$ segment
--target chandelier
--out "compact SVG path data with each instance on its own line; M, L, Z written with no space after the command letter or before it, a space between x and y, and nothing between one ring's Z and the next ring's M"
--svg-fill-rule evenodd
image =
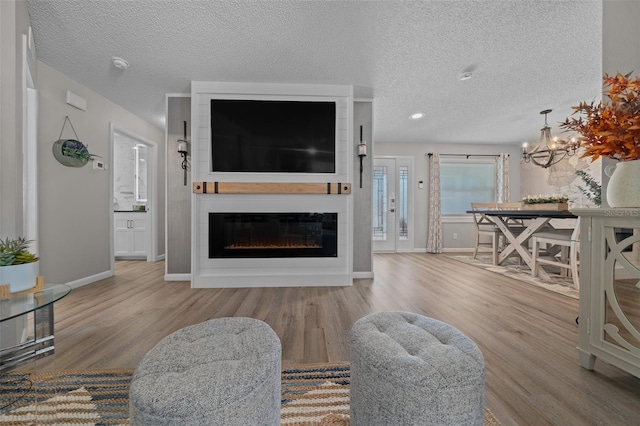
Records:
M528 143L524 143L522 149L522 158L525 163L533 163L541 167L546 168L558 163L567 156L573 156L577 151L580 146L580 142L574 138L567 140L562 140L556 137L551 138L550 128L547 122L547 114L551 112L551 109L547 109L540 112L540 114L544 114L545 118L545 122L544 126L541 130L541 135L538 144L532 147Z

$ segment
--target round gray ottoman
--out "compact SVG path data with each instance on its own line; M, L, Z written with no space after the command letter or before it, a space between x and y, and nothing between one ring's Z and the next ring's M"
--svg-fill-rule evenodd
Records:
M281 343L275 332L264 322L249 318L219 318L183 328L165 337L143 357L133 374L130 389L130 424L137 425L280 425L281 377Z
M484 417L484 397L485 375L484 359L477 345L458 330L445 323L413 313L403 312L380 312L363 317L353 325L350 334L351 356L351 398L350 417L351 425L482 425Z

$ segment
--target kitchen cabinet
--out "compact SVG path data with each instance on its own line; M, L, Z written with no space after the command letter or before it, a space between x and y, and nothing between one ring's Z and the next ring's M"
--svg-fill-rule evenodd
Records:
M146 212L114 212L114 236L115 258L147 258L147 217Z

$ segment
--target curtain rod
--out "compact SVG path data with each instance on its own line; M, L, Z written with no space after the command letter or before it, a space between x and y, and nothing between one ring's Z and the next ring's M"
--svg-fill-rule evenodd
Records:
M467 158L472 157L498 157L501 155L499 154L438 154L441 156L462 156ZM434 153L428 153L427 156L432 157ZM509 156L509 154L506 155Z

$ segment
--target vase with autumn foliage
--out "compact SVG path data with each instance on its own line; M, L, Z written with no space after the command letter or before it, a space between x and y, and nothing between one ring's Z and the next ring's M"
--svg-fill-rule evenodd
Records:
M604 99L599 102L583 102L571 108L578 117L567 118L560 127L574 131L580 134L579 140L584 150L582 157L591 157L593 162L600 157L610 158L618 161L609 181L606 191L607 201L611 207L640 207L640 77L632 78L631 73L624 75L618 73L614 76L603 74Z

